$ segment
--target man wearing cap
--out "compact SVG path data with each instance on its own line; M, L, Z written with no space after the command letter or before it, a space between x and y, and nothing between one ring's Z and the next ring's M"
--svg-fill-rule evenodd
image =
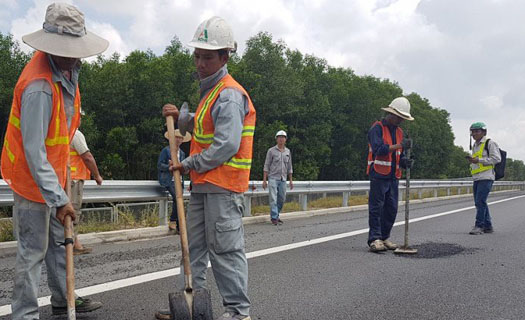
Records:
M180 113L174 105L167 104L163 108L163 115L178 118L178 127L183 135L193 125L193 135L189 157L171 169L190 173L192 188L187 221L189 249L194 288L205 288L207 264L210 260L216 282L223 299L224 313L217 319L224 320L249 320L250 301L248 295L248 266L244 248L244 233L242 218L245 209L243 193L248 190L252 157L252 149L255 126L255 110L247 91L229 75L226 64L230 55L236 48L231 28L223 18L213 17L201 23L189 45L195 48L193 55L200 83L200 102L194 116L189 114L187 105L183 105Z
M491 139L487 139L487 126L482 122L475 122L470 127L471 137L475 140L471 150L472 154L467 159L470 164L470 169L473 180L473 194L475 202L476 210L475 224L473 228L469 233L473 235L479 235L485 233L493 233L493 226L487 203L487 199L495 179L495 174L494 169L495 165L501 162L501 156L498 144Z
M78 87L78 78L80 59L101 53L109 46L107 41L85 30L84 15L71 4L57 3L48 6L42 30L27 35L22 38L25 43L37 50L22 72L15 87L13 100L1 157L1 169L4 179L14 192L14 215L15 234L18 240L12 308L12 319L39 319L37 296L42 262L46 263L53 314L67 314L66 283L64 236L64 218L68 215L75 219L75 213L69 198L64 191L69 157L69 144L79 124L80 112L80 97ZM88 312L100 308L101 303L78 297L76 303L76 312Z
M76 218L74 223L77 227L80 219L83 196L84 180L90 180L92 174L98 186L102 184L103 180L102 176L100 175L96 161L89 149L87 145L85 137L79 129L75 133L70 145L70 157L71 183L71 202L75 210ZM91 253L92 248L84 246L82 244L78 238L78 231L76 227L74 228L75 234L73 251L75 255L87 254Z
M396 249L398 245L389 240L392 227L396 218L398 206L398 186L401 175L401 168L410 168L414 161L405 157L404 150L411 147L411 141L404 138L403 130L398 126L405 120L415 120L410 114L410 102L404 97L400 97L393 100L388 107L382 108L387 113L383 119L374 123L368 133L369 151L368 156L367 173L370 177L369 206L369 229L368 244L371 252L376 252Z
M173 178L173 174L169 170L169 164L171 157L169 145L162 149L161 153L160 153L157 165L158 169L158 178L159 184L169 192L173 200L172 211L169 223L169 230L174 230L177 235L179 231L175 189ZM191 135L188 131L183 137L178 128L175 132L175 141L178 148L178 158L180 162L186 158L185 153L179 148L182 143L189 142L191 139ZM164 137L168 140L168 132L165 132ZM181 181L183 187L184 185L183 176L181 174Z
M275 137L278 144L268 149L264 165L263 174L263 189L266 189L268 185L267 178L269 181L269 192L271 223L275 225L283 223L279 216L286 198L286 182L288 177L290 184L290 189L293 189L292 172L293 174L291 153L289 149L285 146L287 138L287 133L283 130L281 130L276 133Z

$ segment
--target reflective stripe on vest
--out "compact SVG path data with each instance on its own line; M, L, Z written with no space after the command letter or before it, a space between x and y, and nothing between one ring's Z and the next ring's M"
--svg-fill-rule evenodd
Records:
M68 135L64 136L60 136L60 109L61 111L60 99L58 99L57 109L56 116L55 129L54 133L55 133L53 138L46 138L45 143L48 146L53 146L61 144L64 144L69 145L69 137ZM61 95L62 95L61 89L58 83L54 83L56 89L60 96Z
M492 165L482 165L484 164L478 162L477 164L471 164L471 168L470 169L471 175L490 170L491 170L495 167ZM486 143L486 141L481 144L480 148L476 153L472 154L472 157L475 158L481 159Z
M205 101L201 111L198 116L197 121L194 137L196 141L205 144L212 144L214 136L213 133L209 134L203 134L203 120L204 116L207 112L210 106L211 102L215 100L217 96L217 94L224 85L224 82L219 82L212 90L209 94Z

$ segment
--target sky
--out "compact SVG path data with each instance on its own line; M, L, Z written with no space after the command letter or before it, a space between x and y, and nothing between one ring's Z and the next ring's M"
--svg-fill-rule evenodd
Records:
M200 22L214 15L224 17L232 27L241 56L247 40L261 31L270 32L275 40L281 39L291 48L326 59L330 66L351 68L359 75L370 75L398 82L406 95L415 92L429 100L432 106L449 111L456 144L469 150L469 125L480 120L487 124L489 136L514 159L525 160L525 149L520 144L520 137L525 136L525 109L522 105L525 100L525 29L522 21L525 13L525 1L519 0L318 0L303 1L285 0L231 0L227 1L209 0L76 0L67 2L75 5L85 14L87 29L111 41L105 56L117 52L124 56L136 49L150 49L160 56L175 35L185 44L190 41ZM0 0L0 33L11 33L25 51L32 50L20 40L22 36L42 28L46 6L54 1L40 0Z

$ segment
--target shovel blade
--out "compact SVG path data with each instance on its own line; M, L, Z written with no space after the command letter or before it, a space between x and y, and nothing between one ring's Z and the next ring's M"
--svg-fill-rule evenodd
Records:
M394 250L395 255L396 254L417 254L418 250L414 248L404 247L400 247Z
M171 317L172 320L192 320L191 310L191 306L188 305L188 301L186 297L186 291L177 291L169 294L169 302Z

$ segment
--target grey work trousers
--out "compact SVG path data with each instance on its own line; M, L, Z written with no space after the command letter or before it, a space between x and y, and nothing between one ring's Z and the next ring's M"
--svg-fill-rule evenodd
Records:
M237 193L191 193L187 217L187 223L190 258L194 288L206 288L206 274L208 261L211 261L212 270L226 311L232 311L244 315L249 315L250 301L248 295L248 265L244 249L244 231L242 220L244 209L244 195Z
M27 200L14 192L14 205L13 216L15 236L18 240L15 273L15 280L12 299L12 320L39 319L38 304L37 299L41 273L42 262L46 261L48 285L51 292L51 305L59 307L66 306L67 302L66 294L65 247L60 244L64 242L64 227L56 217L56 208L49 207L45 204Z

